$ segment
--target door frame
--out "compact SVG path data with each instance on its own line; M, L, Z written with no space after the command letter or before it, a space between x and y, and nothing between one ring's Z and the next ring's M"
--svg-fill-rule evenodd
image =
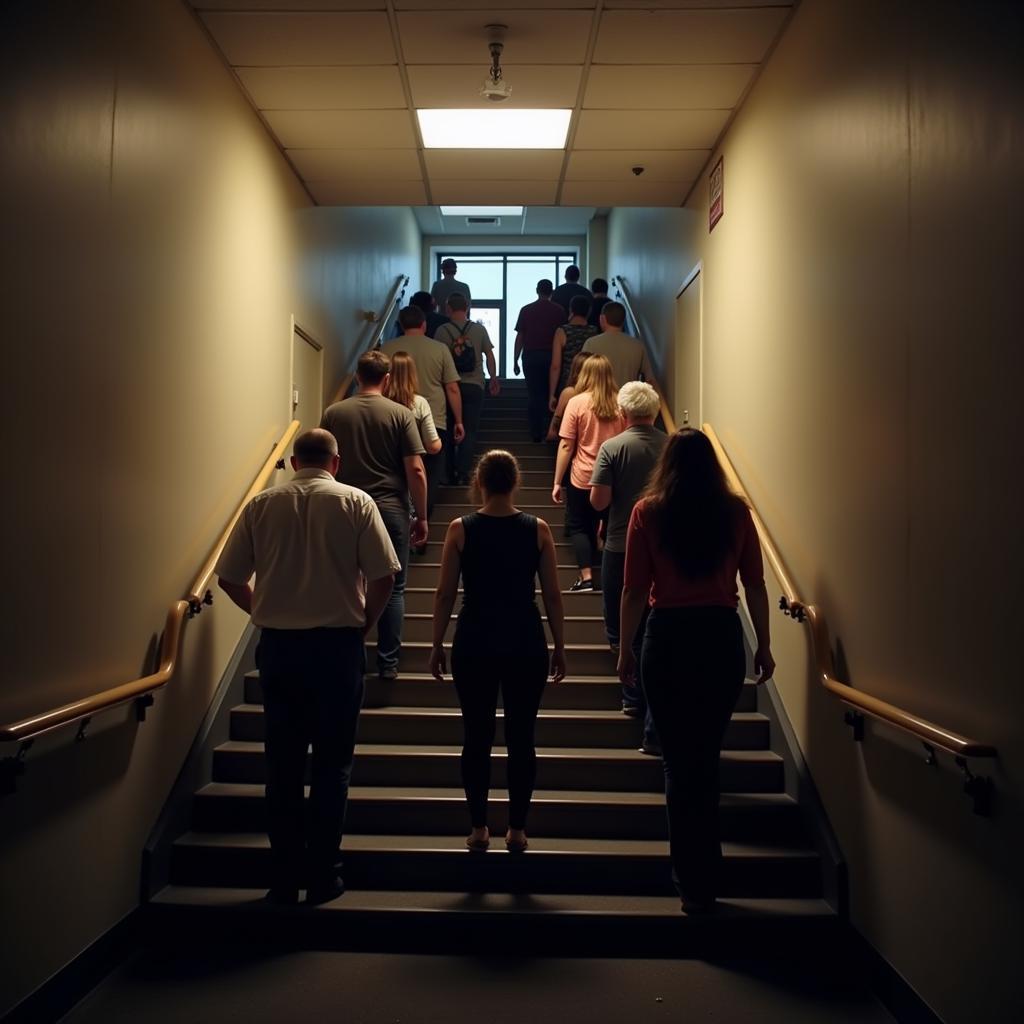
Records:
M674 301L676 305L682 295L693 285L697 285L698 315L697 362L697 406L696 429L702 429L704 408L704 388L703 373L704 369L703 278L703 258L691 268L676 293ZM677 415L681 408L681 396L676 395ZM674 371L681 353L677 351L673 363ZM676 389L677 378L673 383L673 393ZM674 321L674 331L679 326ZM677 305L674 309L674 319L677 311ZM672 339L674 345L678 335ZM694 426L692 418L689 425Z
M316 338L297 321L294 313L290 317L291 330L289 336L289 383L287 399L288 403L288 415L287 419L289 423L293 420L296 407L295 399L295 340L297 335L317 352L319 401L322 408L324 401L324 347Z

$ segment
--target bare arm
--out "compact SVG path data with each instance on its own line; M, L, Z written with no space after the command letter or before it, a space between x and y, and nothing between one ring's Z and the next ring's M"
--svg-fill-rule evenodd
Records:
M549 373L549 407L553 413L558 403L556 391L561 368L562 356L566 339L565 331L561 328L557 328L553 338L552 355Z
M755 670L759 673L757 683L762 684L773 675L775 664L770 648L769 604L766 586L763 582L757 586L745 588L746 603L755 632L757 643L757 649L754 656Z
M489 379L489 388L491 396L496 396L500 391L500 383L498 380L495 357L492 350L486 351L486 361Z
M621 595L620 614L620 636L619 677L625 685L635 685L636 664L633 655L633 645L648 597L647 591L624 587Z
M562 489L562 483L576 449L575 441L561 438L558 446L554 479L552 491L552 499L556 504L563 502Z
M405 475L409 492L417 518L426 521L426 475L421 456L417 454L403 457ZM440 447L440 442L438 442L438 450Z
M520 360L523 349L524 341L523 337L521 333L517 333L514 348L514 365L517 373L519 366Z
M453 427L453 435L456 443L460 443L464 437L463 414L461 398L461 394L458 381L454 381L444 385L448 400L451 406L455 421Z
M564 678L566 670L564 640L564 615L562 598L558 581L554 541L548 524L542 520L538 520L538 540L540 551L539 573L543 600L546 614L553 641L553 650L551 660L551 675L554 682L559 682Z
M366 583L365 611L366 621L363 631L365 636L372 630L389 600L394 584L394 575L387 575Z
M436 679L442 679L446 671L445 657L443 643L457 595L461 558L461 550L465 539L461 519L456 519L450 524L445 538L438 584L435 591L432 627L432 647L429 660L429 669Z
M231 601L247 614L251 616L252 608L252 589L249 583L237 584L219 577L218 582L219 587L227 594Z
M603 511L609 507L612 499L612 487L609 485L592 485L590 489L590 503L593 508L598 511Z

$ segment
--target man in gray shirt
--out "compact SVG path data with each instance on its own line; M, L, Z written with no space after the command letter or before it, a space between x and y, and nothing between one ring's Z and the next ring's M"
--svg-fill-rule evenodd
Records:
M373 499L363 491L335 481L339 461L336 440L327 430L313 429L295 439L291 461L295 479L259 493L244 507L216 566L220 586L261 631L256 657L264 703L267 819L271 850L272 886L266 898L271 903L294 904L305 882L308 904L322 903L341 895L345 889L337 869L358 719L363 695L364 635L372 628L387 601L399 563ZM305 815L304 781L308 747L312 744L310 814Z
M452 446L448 449L447 472L449 483L462 485L468 484L475 440L484 398L485 379L483 369L485 361L488 369L490 394L495 397L500 391L492 342L485 326L468 319L468 300L460 292L454 292L448 299L446 310L450 322L441 325L433 337L448 346L460 375L460 391L465 432L464 440L456 447ZM472 360L472 366L461 367L459 359Z
M447 257L441 264L442 277L433 284L430 292L436 303L439 311L444 310L451 293L458 292L466 297L468 304L472 302L470 287L464 282L459 281L455 277L458 268L455 260Z
M321 425L337 439L340 456L339 481L367 492L375 501L400 562L389 601L377 624L377 674L382 679L396 679L404 614L404 592L411 545L425 544L427 538L426 479L422 458L424 451L419 431L411 410L383 396L389 375L390 359L380 351L371 351L360 357L356 372L358 391L354 396L329 406L323 415ZM411 498L416 517L410 528L409 506Z
M599 511L609 510L602 562L602 594L606 633L611 647L619 650L619 616L624 574L627 529L634 506L643 492L667 441L667 436L653 425L660 406L660 399L653 387L641 381L630 381L619 390L619 405L626 417L627 429L602 444L592 473L590 499L592 506ZM636 686L622 687L623 712L632 717L644 716L645 726L642 750L653 755L660 751L642 689L642 680ZM638 667L640 663L639 649L644 631L643 623L636 633L635 648Z
M611 363L616 385L621 388L627 382L639 379L642 375L650 384L653 374L644 344L639 340L626 335L624 331L626 314L624 306L617 302L606 302L602 308L599 318L602 333L589 338L584 344L582 351L605 355Z

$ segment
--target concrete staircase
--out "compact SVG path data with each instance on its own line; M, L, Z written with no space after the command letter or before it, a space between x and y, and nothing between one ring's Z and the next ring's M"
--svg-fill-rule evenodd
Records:
M670 884L661 762L638 752L641 724L622 715L614 661L604 638L600 593L565 594L568 678L547 688L538 724L538 778L528 824L530 850L523 856L508 856L500 839L506 827L505 754L500 719L495 751L490 825L497 840L486 855L469 854L463 846L469 823L459 773L461 722L453 686L426 675L431 611L442 537L450 519L470 509L465 488L444 488L434 516L427 553L413 559L408 581L406 622L399 680L387 682L370 673L359 731L344 843L345 897L323 907L281 910L257 902L269 881L269 846L263 828L263 714L259 678L254 672L245 679L244 702L231 710L230 739L214 750L212 779L194 794L191 829L177 840L172 854L170 882L149 907L165 925L237 930L317 945L393 949L475 948L479 924L501 920L503 937L568 952L673 954L758 951L767 940L814 947L832 933L837 918L822 898L822 865L805 832L799 806L784 790L783 760L770 749L770 719L757 711L757 692L750 682L743 689L721 754L722 824L726 847L722 911L703 920L684 916ZM562 584L569 586L577 572L562 532L563 510L550 504L551 451L524 439L526 391L512 383L485 406L478 448L505 447L519 456L525 475L519 506L544 518L555 528Z

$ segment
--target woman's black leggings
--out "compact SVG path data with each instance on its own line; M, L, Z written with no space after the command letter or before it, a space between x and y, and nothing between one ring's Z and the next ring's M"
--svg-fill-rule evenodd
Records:
M593 508L590 502L590 489L581 489L568 482L566 489L566 509L565 513L566 531L572 545L578 568L592 568L597 547L596 535L598 523L603 515Z
M497 700L500 689L504 710L504 738L508 753L509 828L524 829L536 775L535 724L548 671L547 649L532 655L508 656L462 654L456 645L452 653L452 672L462 711L464 726L464 743L461 759L462 776L473 827L480 828L487 824L488 795L490 787L490 756L495 737Z
M738 613L726 607L695 607L691 608L653 608L648 618L642 649L641 674L652 717L662 747L673 876L681 896L699 903L716 897L721 858L718 816L721 743L744 682L746 662Z

